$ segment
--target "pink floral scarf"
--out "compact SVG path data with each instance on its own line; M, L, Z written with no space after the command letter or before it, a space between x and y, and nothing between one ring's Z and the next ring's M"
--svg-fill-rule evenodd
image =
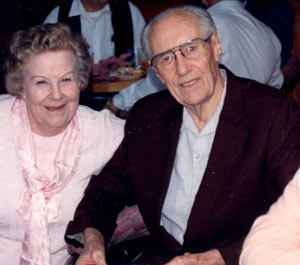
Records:
M16 99L12 106L12 126L18 154L21 164L22 172L27 188L22 195L21 202L17 209L18 212L25 222L25 235L22 246L22 252L20 260L20 265L51 265L50 254L50 246L48 230L48 224L58 222L58 209L60 205L60 197L58 194L67 184L75 173L78 164L81 139L81 128L78 112L71 121L66 130L55 157L54 163L56 174L53 176L47 176L37 167L35 159L35 148L32 134L27 114L25 103L22 99Z

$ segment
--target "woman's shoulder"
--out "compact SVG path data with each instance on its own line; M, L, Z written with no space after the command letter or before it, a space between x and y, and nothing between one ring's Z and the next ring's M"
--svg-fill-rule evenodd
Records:
M13 96L9 94L2 94L4 95L0 95L0 113L5 114L5 113L2 112L9 111L10 111L12 104L15 99L15 96Z
M114 115L108 110L96 111L84 106L79 106L78 111L82 126L82 136L83 141L82 146L82 152L93 156L90 156L90 160L93 160L96 166L94 171L99 173L99 168L102 168L107 161L112 155L115 150L120 143L124 135L124 125L125 121L118 118Z
M0 95L0 122L1 144L6 143L7 143L8 140L7 140L6 136L11 136L11 130L8 128L11 128L11 108L13 103L15 99L15 97L11 95L7 94L2 94L4 95Z
M121 119L118 118L108 110L106 110L96 111L86 106L80 105L78 109L80 118L84 127L87 128L92 128L95 130L102 130L104 127L106 131L117 130L123 130L124 125L125 121Z

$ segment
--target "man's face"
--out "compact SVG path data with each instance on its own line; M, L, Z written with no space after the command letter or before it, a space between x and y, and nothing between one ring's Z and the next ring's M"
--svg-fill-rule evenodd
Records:
M217 34L216 33L211 36L209 41L205 42L202 48L200 57L196 58L188 58L183 56L179 50L175 51L176 58L174 68L166 70L158 66L152 66L159 77L167 86L170 92L179 103L189 108L193 108L209 101L214 100L215 91L220 88L220 74L218 64L221 54L221 45ZM197 38L205 39L210 36L205 36L196 18L190 14L181 12L168 15L157 22L152 28L150 32L150 47L154 56L178 46L191 40Z

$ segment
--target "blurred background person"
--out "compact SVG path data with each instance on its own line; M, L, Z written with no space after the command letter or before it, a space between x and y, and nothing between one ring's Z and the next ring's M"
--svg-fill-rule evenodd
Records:
M51 25L37 26L14 33L10 47L10 54L6 63L6 87L9 94L0 96L0 126L1 130L0 147L0 178L2 185L0 196L1 211L0 216L0 264L36 264L41 265L64 264L68 256L67 248L63 237L67 223L73 216L75 208L82 197L91 175L99 172L118 146L123 136L123 122L107 111L97 112L82 106L78 106L79 92L87 86L91 66L87 43L79 36L73 35L66 25Z
M294 29L295 15L294 9L292 5L289 1L285 0L246 0L244 3L246 8L251 14L271 28L276 35L279 39L282 47L281 56L281 68L284 78L284 83L281 89L286 92L292 91L300 78L300 63L299 58L292 54Z
M281 72L281 45L278 39L272 30L248 12L244 7L242 1L238 0L201 0L211 15L216 26L222 46L222 52L221 63L238 76L252 79L264 84L280 89L283 83L283 76Z
M129 1L125 0L67 0L65 1L61 1L61 4L52 10L43 23L52 23L63 22L69 24L74 32L80 32L90 46L90 54L92 55L94 63L98 63L100 59L105 59L113 55L120 56L121 54L130 53L132 58L134 55L134 49L140 47L140 35L145 22L143 17L139 9Z
M288 61L291 55L292 48L293 44L293 30L295 15L293 7L287 0L263 0L265 1L257 0L245 0L244 4L246 9L255 17L271 28L276 35L280 41L282 46L281 57L281 67L283 67Z

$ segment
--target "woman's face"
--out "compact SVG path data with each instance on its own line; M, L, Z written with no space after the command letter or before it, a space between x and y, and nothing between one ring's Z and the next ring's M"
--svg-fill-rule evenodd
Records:
M24 72L25 78L22 96L26 104L28 116L32 131L43 136L51 136L56 135L64 131L68 124L74 116L78 107L79 97L79 80L75 72L75 56L71 51L65 50L59 51L49 51L30 57L24 68Z

